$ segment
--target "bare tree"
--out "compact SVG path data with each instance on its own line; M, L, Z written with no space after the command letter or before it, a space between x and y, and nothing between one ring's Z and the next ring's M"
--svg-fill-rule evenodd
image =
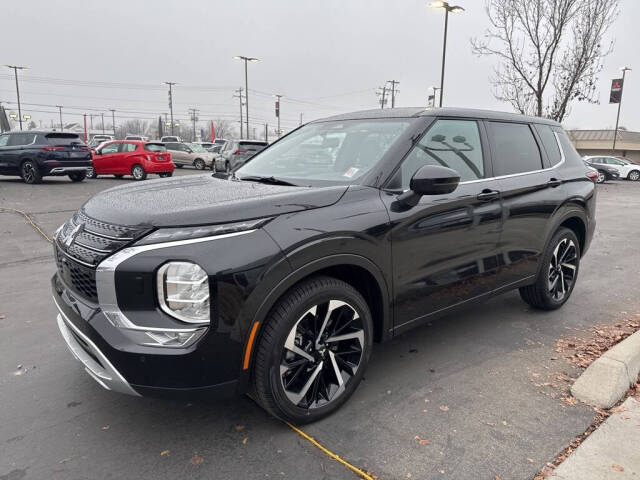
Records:
M596 92L596 75L601 71L603 58L611 51L613 42L603 46L603 38L619 13L619 0L487 0L486 9L491 25L482 40L472 38L472 49L477 55L497 57L501 62L494 70L492 81L497 99L509 102L520 113L548 117L561 122L567 114L570 104L573 100L597 103Z
M152 123L144 120L136 119L131 119L116 125L116 137L122 139L130 134L152 137L155 131L155 125ZM113 131L112 125L105 125L105 131L109 132Z
M226 119L214 119L213 121L215 132L216 138L226 138L226 139L235 137L236 133L236 129L234 127L232 122Z

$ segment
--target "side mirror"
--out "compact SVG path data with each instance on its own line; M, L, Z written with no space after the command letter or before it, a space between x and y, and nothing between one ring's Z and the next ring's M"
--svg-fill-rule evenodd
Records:
M415 172L410 181L410 189L397 197L397 201L406 208L416 206L423 195L439 195L451 193L456 189L460 181L460 177L459 173L452 169L446 167L435 165L425 165Z
M97 149L97 150L94 151L94 154L97 155L101 155L102 153L102 151Z

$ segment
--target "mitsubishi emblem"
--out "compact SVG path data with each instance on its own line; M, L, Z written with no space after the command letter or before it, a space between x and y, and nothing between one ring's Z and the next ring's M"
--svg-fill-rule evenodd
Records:
M85 224L81 223L75 227L65 239L64 241L64 245L67 249L72 245L76 238L82 231L84 227L84 225Z

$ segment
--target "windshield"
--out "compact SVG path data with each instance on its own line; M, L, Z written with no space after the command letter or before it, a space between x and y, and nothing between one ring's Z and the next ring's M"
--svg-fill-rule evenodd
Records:
M313 123L302 127L255 156L247 163L235 172L238 177L250 176L271 177L291 179L293 184L298 179L346 183L354 181L361 177L377 164L390 147L412 122L408 119L394 119L370 120L351 120Z
M206 153L206 151L201 145L189 143L189 144L186 145L193 150L195 152L202 153Z

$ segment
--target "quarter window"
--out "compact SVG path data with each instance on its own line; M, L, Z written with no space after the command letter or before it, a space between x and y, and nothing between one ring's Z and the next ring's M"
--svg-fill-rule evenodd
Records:
M0 138L0 147L6 146L8 141L9 137L8 135L1 135Z
M484 177L484 169L482 147L477 122L472 120L437 120L419 142L413 148L402 164L400 170L401 179L394 179L393 184L402 186L402 189L408 189L411 178L417 170L426 165L438 165L450 168L458 172L462 181L476 180Z
M551 128L547 125L536 124L535 127L539 135L545 150L548 158L552 166L557 165L562 159L561 155L556 138Z
M494 173L495 176L501 176L529 172L543 169L541 157L538 145L528 124L497 122L489 122L489 131L492 142L492 154Z

